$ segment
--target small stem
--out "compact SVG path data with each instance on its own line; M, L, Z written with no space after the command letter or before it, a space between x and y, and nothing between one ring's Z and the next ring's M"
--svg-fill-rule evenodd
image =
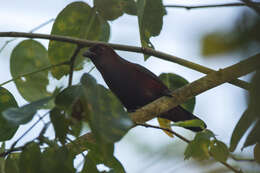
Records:
M35 71L22 74L15 77L14 78L0 84L0 86L2 86L6 84L21 78L22 77L24 77L34 74L50 69L58 66L67 65L69 64L68 60L67 62L63 62L58 64L48 66Z
M175 132L170 129L157 126L152 125L145 123L135 123L135 125L139 126L137 125L142 126L147 128L151 128L164 130L170 133L171 133L187 143L188 143L192 142L181 135Z
M10 150L13 150L17 143L29 132L42 120L45 116L49 114L49 111L47 112L42 116L28 129L12 144Z
M171 133L179 138L189 144L191 141L187 139L181 135L169 129L157 126L152 125L145 123L135 123L135 125L144 126L142 127L150 128L159 129L167 131ZM236 173L244 173L240 170L237 170L237 169L230 165L226 162L220 161L220 163L221 163L225 166L231 170ZM210 155L212 154L210 153L209 153Z
M69 79L68 86L71 86L72 84L73 74L75 61L77 56L80 51L82 47L79 45L77 45L76 51L75 49L73 56L72 54L72 56L70 60L70 68Z
M209 68L192 62L186 60L172 55L149 48L144 48L140 47L132 46L117 44L113 44L104 42L87 40L72 37L64 36L53 35L43 34L30 33L18 32L0 32L0 37L17 37L36 38L45 39L71 43L75 44L80 45L83 47L89 47L96 44L101 43L110 46L115 49L125 51L141 53L154 56L167 61L173 62L191 69L198 71L202 73L207 74L214 72L216 71L214 70ZM230 83L237 86L245 89L248 90L250 89L250 85L249 83L242 80L236 79L233 80L228 82Z
M169 8L184 8L188 10L194 9L209 8L224 7L240 7L247 6L247 4L245 3L227 3L223 4L214 4L206 5L202 5L194 6L196 5L191 6L179 5L164 5L164 7ZM252 1L252 3L255 5L260 5L260 3L256 2L253 3Z

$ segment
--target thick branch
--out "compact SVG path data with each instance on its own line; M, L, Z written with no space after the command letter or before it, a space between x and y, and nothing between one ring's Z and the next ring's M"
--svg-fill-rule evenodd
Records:
M151 55L159 58L179 64L186 67L200 72L206 74L216 71L211 69L195 63L186 60L178 57L148 48L144 48L132 46L123 45L107 43L102 42L85 40L71 37L63 36L52 35L42 34L24 33L22 32L0 32L0 37L18 37L35 38L39 38L53 40L72 43L79 45L88 47L98 43L101 43L106 44L118 50L128 51L147 54L147 55ZM234 80L228 82L232 84L248 90L251 86L246 82L238 79L234 79Z
M203 5L199 5L195 6L195 5L190 6L182 5L166 5L163 7L172 8L184 8L188 10L194 9L209 8L225 7L240 7L247 6L247 4L245 3L227 3L223 4L219 4ZM251 2L256 6L260 5L260 3L254 2L255 3Z
M134 122L143 123L155 117L160 114L169 110L178 105L183 103L191 98L204 92L208 90L224 83L247 74L255 70L260 67L260 53L253 56L247 59L236 64L220 70L216 72L213 72L183 87L172 92L171 95L173 96L172 98L166 97L162 97L147 105L139 109L135 112L130 114Z

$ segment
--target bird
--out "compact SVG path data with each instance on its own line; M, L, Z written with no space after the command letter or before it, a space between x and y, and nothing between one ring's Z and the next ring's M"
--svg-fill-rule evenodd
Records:
M97 69L101 74L105 82L109 88L116 96L127 110L128 112L132 112L163 96L171 97L170 92L171 92L168 88L156 75L146 68L138 64L130 62L126 60L121 57L109 46L105 44L99 43L90 47L87 51L83 53L83 56L89 58L93 63ZM179 105L173 108L166 112L158 116L158 117L170 120L171 121L176 122L188 120L200 119ZM204 127L184 127L187 129L197 132L201 131L206 128L206 124L201 120L204 123Z

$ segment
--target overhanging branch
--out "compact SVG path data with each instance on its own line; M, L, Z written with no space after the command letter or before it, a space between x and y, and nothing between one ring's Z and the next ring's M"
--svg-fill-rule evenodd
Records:
M179 64L186 67L200 72L206 74L208 74L215 71L215 70L203 66L186 60L166 53L154 50L154 49L138 47L125 45L106 43L105 42L93 41L81 39L65 36L52 35L44 34L29 33L19 32L0 32L0 37L18 37L33 38L37 38L53 40L64 42L67 42L79 45L85 47L83 46L88 47L98 43L101 43L106 44L117 50L127 51L141 53L154 56L159 58L165 60ZM234 79L234 80L228 82L230 83L237 86L248 90L250 87L249 83L246 82L238 79Z

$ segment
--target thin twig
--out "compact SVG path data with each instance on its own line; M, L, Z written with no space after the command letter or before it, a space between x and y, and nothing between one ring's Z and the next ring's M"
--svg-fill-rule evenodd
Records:
M45 67L42 68L38 70L22 74L19 75L7 81L0 84L0 86L2 86L6 84L21 78L22 77L30 76L30 75L38 73L58 66L67 65L69 65L70 62L68 61L65 62L63 62L58 64L52 65Z
M73 55L72 56L70 60L70 70L69 77L68 86L71 86L72 85L73 73L74 69L74 65L76 58L82 47L83 46L77 45L76 50L75 50Z
M200 72L206 74L208 74L217 71L207 67L194 63L178 57L158 51L155 50L150 48L146 48L131 46L118 44L114 44L97 41L93 41L80 39L72 37L64 36L52 35L42 34L38 34L19 32L0 32L0 37L20 37L33 38L37 38L53 40L57 41L73 43L79 45L89 47L95 44L100 43L108 45L115 49L119 50L126 51L141 53L154 56L159 58L179 64L186 67ZM249 90L250 86L250 84L244 81L238 79L234 79L234 80L228 82L239 87Z
M157 126L152 125L145 123L136 123L136 125L142 126L147 128L151 128L164 130L169 132L170 133L171 133L179 138L189 144L191 141L187 139L181 135L169 129ZM230 165L226 162L220 161L220 163L221 163L231 170L236 173L242 173L242 171L241 170L237 170L237 169Z
M42 120L45 116L49 114L49 111L47 112L42 116L29 128L13 143L10 148L10 150L13 150L17 143L27 134Z
M245 3L226 3L224 4L218 4L202 5L196 5L198 6L194 5L190 6L182 5L164 5L164 7L169 8L185 8L187 10L196 9L207 8L211 8L226 7L240 7L247 6L247 4ZM260 5L260 3L256 2L252 4L256 5Z
M32 33L43 27L48 24L55 20L54 18L51 19L43 23L29 31L29 33ZM11 42L17 39L15 38L13 39L7 40L2 47L1 46L0 53L1 53L6 46Z
M147 128L151 128L164 130L170 133L171 133L187 143L190 143L191 141L179 134L170 129L157 126L152 125L145 123L135 123L135 125L140 126L146 127Z

